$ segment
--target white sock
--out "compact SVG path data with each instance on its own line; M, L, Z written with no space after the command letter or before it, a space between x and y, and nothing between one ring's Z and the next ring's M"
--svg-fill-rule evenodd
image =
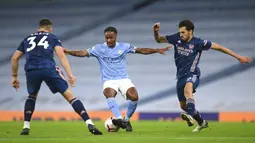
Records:
M86 124L88 127L89 124L94 125L94 124L91 119L87 119L89 120L86 120Z
M24 121L23 129L26 128L30 129L30 122L28 121Z

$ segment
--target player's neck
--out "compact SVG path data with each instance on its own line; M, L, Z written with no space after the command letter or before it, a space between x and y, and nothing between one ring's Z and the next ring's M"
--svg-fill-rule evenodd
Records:
M114 47L115 49L116 44L113 46L108 46L108 47L113 49Z
M110 46L107 47L114 49L113 48L117 47L116 46L116 42L114 45Z
M193 36L194 35L190 36L190 38L186 41L187 43L191 41L193 37Z
M50 32L50 31L44 28L40 28L39 27L38 32Z

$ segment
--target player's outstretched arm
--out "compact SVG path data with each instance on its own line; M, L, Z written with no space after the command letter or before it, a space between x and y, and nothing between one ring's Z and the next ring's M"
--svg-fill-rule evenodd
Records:
M160 24L161 23L156 23L156 25L155 23L153 27L154 35L154 39L155 39L157 43L167 43L167 41L165 37L166 36L162 36L159 34Z
M57 55L61 63L61 64L65 70L68 76L70 85L73 86L74 86L74 85L76 81L75 77L73 76L69 62L64 52L62 47L60 46L56 46L55 49Z
M88 57L89 55L87 50L71 50L64 48L65 55L66 54L67 54L78 57Z
M173 47L170 45L166 46L168 47L162 48L156 48L158 49L150 48L137 48L135 49L135 53L144 54L145 55L152 54L156 53L165 54L165 52L169 50L169 48Z
M216 43L212 42L211 50L212 49L213 49L229 55L237 59L242 64L247 63L251 63L253 61L252 58L248 57L242 56L234 52L227 48Z
M20 58L21 56L22 58L23 52L16 50L12 57L11 61L12 67L12 85L16 90L17 92L20 86L20 83L18 79L18 66L19 68L18 62Z

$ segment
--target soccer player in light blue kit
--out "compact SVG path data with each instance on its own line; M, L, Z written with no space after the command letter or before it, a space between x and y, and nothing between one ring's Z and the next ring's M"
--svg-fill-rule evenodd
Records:
M129 78L126 69L126 62L125 58L126 54L130 53L149 54L157 53L164 54L164 52L168 50L169 47L159 49L147 48L138 48L127 43L116 42L117 34L117 29L113 27L108 27L104 30L105 38L106 42L102 44L98 44L89 49L85 50L72 50L64 49L64 52L73 56L82 57L96 57L100 65L100 69L103 82L104 82L103 86L104 92L103 90L104 95L107 99L108 105L114 115L118 119L113 119L113 124L124 129L128 132L132 132L132 127L129 120L131 118L137 107L138 98L138 94L136 89L134 85ZM115 100L115 97L119 91L125 99L130 100L128 107L127 113L124 120L123 119L117 104Z
M156 23L153 28L154 32L154 36L155 40L159 43L169 43L173 45L175 53L174 54L175 62L177 69L177 87L176 85L177 94L180 104L181 109L185 111L185 113L182 113L181 116L183 120L186 120L189 126L193 126L193 117L197 121L198 125L192 132L197 132L203 129L208 127L208 123L203 119L198 111L195 107L195 101L193 95L196 91L199 84L200 70L198 66L201 55L203 50L207 50L211 49L219 51L229 55L237 59L241 64L248 63L252 62L252 58L241 56L228 49L227 48L213 42L201 39L193 36L194 28L194 24L189 20L184 20L179 23L179 32L172 35L161 36L159 33L160 25L159 23Z

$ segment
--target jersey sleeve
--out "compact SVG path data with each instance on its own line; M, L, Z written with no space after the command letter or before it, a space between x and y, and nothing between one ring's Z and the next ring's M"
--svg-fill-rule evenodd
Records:
M89 55L90 58L91 56L94 57L98 57L99 53L99 50L96 45L88 49L87 50L87 51Z
M127 49L124 51L127 53L135 53L137 47L133 45L127 43L127 46L126 44Z
M53 41L52 45L53 43L53 47L60 46L62 47L61 41L56 37L54 37L52 43Z
M168 43L172 44L176 44L177 42L180 38L179 33L175 33L177 34L170 35L166 35L165 37L168 42Z
M24 42L22 41L17 49L17 50L22 52L25 53L24 44Z
M209 50L211 48L212 44L212 42L207 40L201 39L200 38L199 45L199 50Z

